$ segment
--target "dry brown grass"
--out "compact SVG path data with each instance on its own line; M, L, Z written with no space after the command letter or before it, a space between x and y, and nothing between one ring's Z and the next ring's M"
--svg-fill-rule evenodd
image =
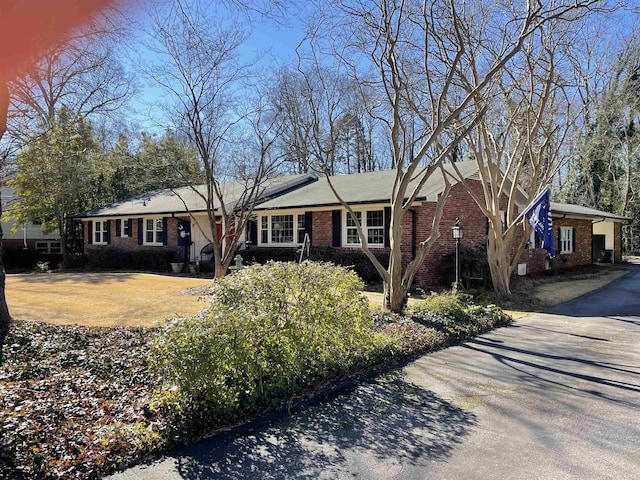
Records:
M149 326L167 318L191 316L206 306L197 296L186 295L181 292L187 288L208 284L212 280L138 273L65 273L7 275L6 295L11 315L17 319L42 321L57 324L76 324L88 326Z

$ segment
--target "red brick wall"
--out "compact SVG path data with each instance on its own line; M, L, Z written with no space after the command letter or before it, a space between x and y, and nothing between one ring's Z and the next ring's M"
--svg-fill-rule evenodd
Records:
M84 235L84 244L85 252L103 248L113 248L129 250L156 249L162 248L169 249L176 251L179 260L182 259L183 251L183 247L178 247L177 242L177 223L180 218L167 217L167 230L168 240L166 246L154 246L138 244L138 218L132 218L132 227L128 237L116 236L115 220L110 220L111 242L107 245L97 245L88 243L89 236L88 233L88 221L83 221ZM144 227L144 219L143 221L143 229Z
M327 211L316 211L312 213L312 244L315 246L332 246L332 214L331 209Z
M581 265L587 265L591 264L592 248L592 221L587 219L553 218L554 239L556 250L556 255L561 259L563 266L570 267ZM573 253L563 254L560 253L560 246L558 240L558 232L561 227L573 227L575 231L575 236L576 242Z
M614 248L615 262L619 262L622 261L622 224L616 222L614 225Z

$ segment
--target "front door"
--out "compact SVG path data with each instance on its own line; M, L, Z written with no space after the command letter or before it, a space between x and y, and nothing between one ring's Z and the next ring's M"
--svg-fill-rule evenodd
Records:
M592 263L599 263L605 261L605 254L606 256L605 247L605 243L606 235L593 235L592 242Z

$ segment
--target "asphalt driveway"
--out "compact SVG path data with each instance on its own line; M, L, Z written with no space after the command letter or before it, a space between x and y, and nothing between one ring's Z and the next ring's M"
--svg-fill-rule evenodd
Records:
M151 463L112 477L118 479L555 479L640 479L640 266L630 266L631 274L588 296L556 307L548 314L537 314L518 320L515 325L481 336L471 342L420 358L403 369L360 384L344 392L293 410L290 415L276 417L202 442Z

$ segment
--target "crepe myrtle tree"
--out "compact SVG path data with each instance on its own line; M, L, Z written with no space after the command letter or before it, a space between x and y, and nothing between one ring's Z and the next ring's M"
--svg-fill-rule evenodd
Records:
M370 0L358 2L331 2L332 9L324 9L325 15L312 19L316 25L326 21L330 28L315 28L309 38L316 59L321 59L321 52L331 51L331 58L364 84L377 87L379 94L376 103L368 106L370 114L386 123L393 167L397 173L388 198L391 206L389 234L390 247L388 268L383 267L368 247L366 235L349 205L332 186L335 195L356 223L362 249L384 281L384 307L395 312L402 311L415 276L441 233L439 227L451 185L443 169L444 162L450 158L460 143L484 117L490 102L491 87L511 63L521 61L519 54L526 40L545 25L570 20L602 3L595 0L532 2L497 1L490 4L472 1L403 1ZM411 207L421 188L432 175L443 175L444 190L438 198L429 236L419 241L415 257L407 265L403 265L401 246L403 217ZM324 141L326 156L331 155L331 142ZM330 31L329 37L317 32Z
M156 6L151 13L151 27L146 48L154 53L155 63L142 66L147 78L166 93L164 103L160 105L172 127L196 149L205 185L188 180L189 192L204 201L207 210L208 228L194 222L213 247L215 277L225 276L235 252L235 238L240 238L245 231L253 210L277 164L272 155L272 148L279 129L276 116L270 115L259 98L247 107L246 101L251 65L243 62L237 51L247 37L246 30L230 20L226 20L211 4L205 6L201 2L178 1L166 6ZM259 91L254 84L250 90Z
M570 37L569 23L558 27L555 31L549 23L527 38L518 58L509 63L505 73L493 83L492 94L484 96L491 99L487 113L480 118L475 128L464 137L462 144L471 158L477 161L482 193L477 193L453 163L454 179L460 181L488 220L487 257L494 290L503 295L510 295L510 279L529 240L530 227L524 215L526 207L544 190L549 186L560 168L566 161L570 153L566 146L567 137L572 131L578 113L571 108L576 102L569 94L567 69L563 69L563 48ZM472 72L477 76L477 66L472 62ZM473 90L473 84L468 84L468 89Z

